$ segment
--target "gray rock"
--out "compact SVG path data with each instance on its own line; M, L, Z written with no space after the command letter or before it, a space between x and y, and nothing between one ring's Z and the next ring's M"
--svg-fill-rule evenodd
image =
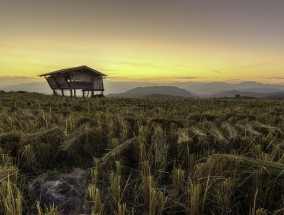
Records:
M48 173L43 174L39 176L30 183L29 188L29 192L32 203L33 202L39 201L42 209L44 209L44 206L54 205L58 207L58 211L62 214L67 215L75 215L83 213L85 214L88 209L86 189L86 173L82 170L77 168L72 172L68 174L58 174L56 175Z

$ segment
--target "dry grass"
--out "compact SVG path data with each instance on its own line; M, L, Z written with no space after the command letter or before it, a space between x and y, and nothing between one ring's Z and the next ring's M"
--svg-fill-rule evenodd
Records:
M32 94L2 93L0 99L0 214L29 214L34 208L39 214L60 215L56 205L49 205L44 208L28 201L29 197L24 188L30 179L43 172L56 170L63 173L77 167L89 170L89 178L87 187L90 206L90 214L219 214L249 214L253 215L274 214L283 214L284 172L284 118L279 108L284 105L284 101L217 99L202 99L198 100L182 99L79 99L64 98Z

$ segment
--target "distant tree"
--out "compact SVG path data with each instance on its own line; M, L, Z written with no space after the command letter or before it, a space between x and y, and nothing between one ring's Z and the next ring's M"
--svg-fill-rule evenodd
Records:
M241 97L240 94L236 94L235 97L236 98L240 98Z

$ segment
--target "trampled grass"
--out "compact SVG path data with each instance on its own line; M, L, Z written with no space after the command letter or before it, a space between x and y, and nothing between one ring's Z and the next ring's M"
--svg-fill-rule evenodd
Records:
M28 214L36 210L40 214L60 214L56 206L50 205L40 209L39 204L31 203L25 188L30 180L47 171L67 172L78 167L90 172L86 189L91 207L87 214L232 214L284 214L284 108L284 101L268 100L214 99L119 99L102 98L90 99L59 97L27 93L0 93L0 214Z

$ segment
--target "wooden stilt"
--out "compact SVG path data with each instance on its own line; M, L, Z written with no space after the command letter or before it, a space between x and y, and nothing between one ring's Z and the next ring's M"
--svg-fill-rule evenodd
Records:
M94 97L94 91L92 89L92 97Z
M56 92L54 88L53 91L53 95L56 95Z
M64 90L62 88L61 92L63 97L64 97Z
M74 89L74 97L76 97L76 89Z
M85 91L83 89L82 93L84 99L85 97Z
M73 96L73 92L71 88L70 90L70 96L72 99Z

